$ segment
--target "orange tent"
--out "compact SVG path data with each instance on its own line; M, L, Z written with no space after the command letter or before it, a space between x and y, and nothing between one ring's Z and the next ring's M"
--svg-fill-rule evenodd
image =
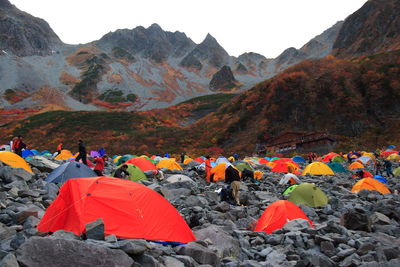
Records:
M213 181L216 182L220 181L225 179L225 171L228 166L232 164L222 163L220 163L211 169L211 174L215 176L213 176Z
M280 229L288 222L292 220L299 219L303 219L307 220L312 227L313 223L312 222L297 205L289 201L284 200L280 200L276 201L267 207L258 221L254 231L264 231L269 234L276 230Z
M156 241L163 241L185 243L197 240L193 233L179 213L169 202L156 192L141 184L127 180L108 177L93 177L87 178L70 179L63 185L57 198L48 208L37 228L41 232L54 232L58 230L65 230L80 235L85 231L85 225L102 217L106 235L114 234L120 238L144 239Z
M281 158L276 160L273 162L277 164L282 163L290 163L294 165L295 167L296 165L296 169L299 169L299 165L290 158Z
M392 193L390 191L384 184L377 180L372 178L366 178L359 180L353 187L351 191L354 193L358 193L360 191L364 189L366 190L377 191L381 193L382 194L388 194Z
M287 163L279 163L272 168L271 172L288 173L288 168L289 164L293 166L295 171L293 172L296 174L302 174L297 170L296 166L294 166L289 162Z
M137 157L129 159L124 163L128 164L132 164L140 168L143 172L148 171L157 171L157 168L152 162L145 158L141 157Z
M354 162L350 164L348 168L351 170L354 169L363 169L364 167L364 165L359 162Z

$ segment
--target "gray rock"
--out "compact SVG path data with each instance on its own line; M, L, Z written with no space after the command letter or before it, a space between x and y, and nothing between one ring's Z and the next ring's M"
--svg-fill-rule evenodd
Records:
M42 172L46 172L50 173L51 172L55 169L59 167L60 165L49 160L41 156L35 156L26 160L30 165L36 168Z
M283 230L288 231L302 231L308 228L310 228L310 225L308 221L304 219L296 219L288 222L283 226Z
M267 255L266 260L267 262L273 266L282 266L286 261L286 255L283 253L279 251L273 250L275 251L273 251Z
M53 238L63 239L68 240L80 240L80 237L75 234L75 233L68 231L63 230L59 230L55 232L50 236Z
M32 216L37 218L38 216L38 209L33 207L31 207L19 212L15 214L14 221L15 219L15 223L19 224L23 224L28 217Z
M8 166L0 166L0 179L1 179L7 183L10 183L19 180L30 181L34 178L34 174L20 168L15 168Z
M113 234L105 236L105 241L110 243L114 243L118 241L117 237Z
M167 256L165 257L163 257L163 261L165 266L168 267L185 267L185 264L181 261L173 257Z
M374 212L370 218L371 221L373 225L390 225L391 223L390 218L383 214L378 212Z
M19 265L15 256L13 253L8 253L0 262L0 266L5 267L19 267Z
M104 240L104 222L102 218L100 218L96 220L87 224L86 223L85 230L86 236L88 239L103 240Z
M150 248L151 248L147 241L140 239L127 239L129 240L124 240L120 242L118 244L123 251L129 255L133 256L134 255L140 255L142 254Z
M198 265L196 261L192 258L188 256L180 255L175 255L174 258L178 259L180 261L185 265L183 266L190 267L194 267Z
M182 245L175 248L175 250L177 254L184 255L191 257L196 261L201 264L209 264L212 266L220 266L221 264L220 260L217 255L217 254L213 252L213 251L194 242L192 242L185 245Z
M329 257L331 257L335 255L337 251L333 243L328 241L322 241L320 244L320 248L322 253L323 253Z
M8 239L12 237L16 234L16 230L10 227L4 226L0 226L0 240L4 240Z
M342 215L340 223L345 227L348 229L354 230L358 230L370 232L371 230L371 222L367 215L363 213L358 212L354 210L346 213Z
M133 260L121 250L107 248L93 245L81 241L50 238L31 237L28 241L21 245L17 251L17 261L23 266L37 267L46 266L58 266L62 267L75 266L113 266L117 267L124 266L130 266L133 264Z
M152 256L147 254L143 254L136 257L135 256L135 261L139 263L141 267L142 266L157 267L161 267L162 265Z
M40 221L37 217L33 216L28 216L30 217L26 218L23 225L24 229L27 229L36 227Z

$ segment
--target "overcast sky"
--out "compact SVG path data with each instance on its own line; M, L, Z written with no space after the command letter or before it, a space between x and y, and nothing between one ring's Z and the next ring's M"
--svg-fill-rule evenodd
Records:
M85 43L99 39L108 32L124 28L132 29L137 26L149 27L152 23L157 23L165 30L183 32L195 42L200 43L208 33L214 36L230 55L237 56L245 52L256 52L268 57L275 57L288 47L294 47L299 48L312 38L359 9L368 0L197 0L115 0L111 1L99 0L9 0L20 9L38 17L45 19L60 38L66 43L72 44Z

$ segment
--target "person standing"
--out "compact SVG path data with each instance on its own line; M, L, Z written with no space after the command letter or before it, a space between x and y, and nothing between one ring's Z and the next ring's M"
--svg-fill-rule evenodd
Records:
M13 141L13 145L12 149L15 153L21 157L22 157L22 149L23 149L25 145L24 145L22 136L19 135L16 139L14 137Z
M76 161L80 162L79 161L81 158L82 160L82 161L85 165L89 165L87 164L86 153L87 155L86 148L86 147L82 140L79 140L78 145L78 150L79 154L76 158Z
M181 162L183 165L185 158L185 152L182 152L181 155Z
M230 187L231 191L231 195L237 205L240 206L239 194L240 186L240 175L238 171L234 167L230 166L228 166L225 171L225 183Z
M210 183L211 173L211 167L212 169L211 165L210 156L206 156L205 164L206 180L207 183Z
M101 157L95 157L94 160L96 164L94 168L94 172L99 176L103 176L104 167L105 163L105 161L107 157L108 156L104 155Z
M389 160L385 159L383 165L385 169L386 173L387 176L390 177L394 177L394 175L392 171L392 164Z
M381 161L378 159L376 159L375 162L375 174L378 175L382 176L383 172L382 167L383 167Z

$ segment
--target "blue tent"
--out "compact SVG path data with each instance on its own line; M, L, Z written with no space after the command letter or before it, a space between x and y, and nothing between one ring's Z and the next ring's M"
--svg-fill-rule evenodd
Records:
M75 162L67 162L52 171L48 176L45 181L48 182L59 183L63 183L69 179L76 178L96 177L98 176L95 172L85 165L81 163Z
M34 156L35 154L30 150L26 149L22 151L22 157L25 158L30 156Z
M306 161L303 157L296 155L298 156L294 156L292 159L294 162L299 163L306 163Z
M100 148L98 152L100 156L102 156L106 154L106 150L104 148Z
M35 155L40 155L40 154L36 149L32 149L31 152Z
M383 176L376 175L372 177L372 178L377 180L385 184L387 183L386 177L385 179Z

